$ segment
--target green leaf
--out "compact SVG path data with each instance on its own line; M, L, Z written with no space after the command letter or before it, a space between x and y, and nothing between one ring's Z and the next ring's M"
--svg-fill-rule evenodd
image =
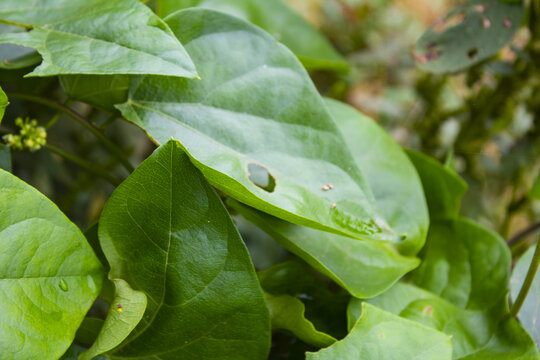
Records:
M315 327L312 322L305 318L305 305L298 299L289 295L274 296L270 294L265 294L267 303L270 310L272 325L272 329L277 330L287 330L302 341L308 344L318 347L325 347L329 346L337 340L329 335L319 331Z
M99 237L104 252L111 265L110 279L123 279L147 296L148 304L143 318L132 333L111 355L114 360L135 357L151 357L155 359L169 359L190 358L196 353L198 359L265 359L269 350L270 321L267 307L247 251L220 198L182 151L178 141L170 141L158 149L133 172L116 190L107 203L100 220Z
M65 92L70 98L87 103L97 108L110 112L117 112L118 110L113 106L126 101L130 82L130 77L127 75L104 75L100 76L90 75L68 75L60 77L60 83Z
M532 187L529 193L529 197L530 197L535 200L540 200L540 174L539 174Z
M540 321L537 320L540 318L540 275L536 274L536 275L528 294L519 312L518 317L523 326L532 336L540 347ZM529 268L536 248L533 245L528 251L523 254L513 269L510 285L512 299L517 299L520 290L526 277Z
M397 245L401 252L406 254L415 255L424 245L429 225L429 216L421 181L413 165L405 153L392 137L387 133L371 119L363 115L352 107L334 100L327 99L326 103L358 166L363 171L374 194L376 207L394 231L406 238Z
M414 56L419 67L423 70L434 73L444 73L460 71L478 63L494 55L505 45L510 42L514 34L521 24L525 9L522 1L514 3L505 2L498 0L473 0L458 6L449 13L445 20L428 29L418 41L414 51Z
M452 358L451 338L440 332L415 322L404 319L369 304L362 303L362 314L347 337L331 346L316 353L307 353L306 360L334 360L351 359L374 360L416 359L435 360L448 360Z
M248 220L267 233L288 250L300 257L314 268L332 279L354 296L361 298L368 298L378 295L390 287L404 275L419 265L419 260L415 258L402 256L390 245L375 241L363 241L292 224L243 205L233 200L228 200L228 204Z
M459 213L461 200L467 189L467 184L456 174L447 167L441 164L434 159L420 153L408 150L407 153L416 168L421 179L428 205L430 218L433 221L437 219L452 218L456 217Z
M293 258L293 259L275 265L265 270L258 273L259 280L265 292L271 295L276 296L288 295L301 300L305 307L305 318L311 322L318 331L328 334L336 338L341 338L347 335L345 313L350 297L346 292L334 286L325 279L319 276L306 264L301 260ZM282 308L279 310L286 310Z
M333 47L327 39L301 16L294 11L282 0L159 0L159 14L163 17L181 9L193 6L198 6L224 12L246 20L260 27L268 32L294 52L299 58L305 67L310 70L323 69L331 69L344 72L348 70L347 62Z
M378 297L368 300L371 304L404 318L432 327L452 337L453 359L482 360L499 359L538 359L534 344L528 335L514 319L504 319L498 311L491 313L480 310L469 310L461 309L430 292L409 284L398 283L388 291ZM349 323L354 322L362 313L362 301L358 299L353 299L348 308Z
M61 360L78 360L78 356L86 350L87 349L83 347L76 344L72 344L72 345L68 350L60 359ZM109 360L103 356L99 356L93 359L94 360Z
M10 44L2 44L0 47L0 69L19 69L39 64L41 61L41 56L33 49ZM21 32L25 30L22 28L0 23L0 33Z
M144 314L147 303L146 295L142 292L133 290L128 283L120 279L112 279L115 287L115 297L106 319L96 340L88 350L79 356L79 360L92 360L95 356L103 354L113 349L122 343L128 336L140 321Z
M504 240L496 233L486 229L466 219L449 219L434 222L430 230L429 238L423 253L423 261L421 265L412 275L412 280L415 284L436 294L461 308L474 309L487 309L491 308L505 298L511 263L511 254Z
M9 104L8 98L4 92L0 86L0 125L5 112L5 109Z
M167 18L167 23L185 45L188 52L197 62L202 80L156 77L144 77L132 82L128 102L118 106L125 118L144 128L156 142L163 143L172 138L180 140L186 152L212 185L232 197L257 209L298 224L362 238L372 238L396 241L401 240L373 210L373 199L367 183L348 151L343 146L344 141L310 79L293 54L260 29L235 17L210 10L194 8L180 11ZM255 178L250 180L249 165L258 167L276 182L273 192L263 189Z
M0 43L7 43L34 48L43 56L43 63L32 72L29 76L47 76L63 74L149 74L185 77L196 77L196 72L193 63L181 45L162 20L143 4L136 0L5 0L0 3L0 21L33 29L28 32L0 34Z
M101 289L104 273L101 265L79 229L65 217L55 205L36 190L6 171L0 170L0 267L0 346L3 358L27 360L38 357L42 359L57 359L68 349L83 318Z

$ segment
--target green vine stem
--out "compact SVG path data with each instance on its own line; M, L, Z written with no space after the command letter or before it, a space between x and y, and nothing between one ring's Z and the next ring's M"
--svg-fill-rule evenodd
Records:
M521 288L517 298L511 308L510 313L511 316L516 317L520 310L526 298L531 287L540 264L540 248L537 242L535 251L528 271L524 282Z
M63 112L70 117L75 120L100 140L103 144L120 162L130 173L134 171L134 168L124 154L121 149L105 136L98 127L97 127L72 109L62 104L55 101L28 94L14 93L7 94L9 98L25 100L41 104L46 106Z
M76 155L69 153L59 148L49 144L46 144L44 147L48 150L70 161L92 173L99 176L103 178L116 187L123 181L109 174L105 169L98 167L95 163L85 160L81 158Z

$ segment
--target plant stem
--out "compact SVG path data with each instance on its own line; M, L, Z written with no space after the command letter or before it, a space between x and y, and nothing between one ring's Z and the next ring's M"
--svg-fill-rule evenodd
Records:
M38 103L63 112L76 121L81 125L88 130L102 142L103 144L120 162L129 172L133 172L134 168L125 156L121 149L118 147L102 133L100 129L72 109L62 104L55 101L28 94L14 93L9 93L7 97L24 100Z
M537 231L540 230L540 221L538 222L533 224L527 228L515 235L507 241L508 246L512 246L519 242L520 240Z
M537 242L535 251L528 271L524 282L520 290L519 294L510 311L510 316L516 317L520 310L525 300L534 280L537 271L540 264L540 247Z
M121 180L111 175L104 169L98 166L94 163L81 158L76 155L68 153L61 149L50 144L46 144L45 148L52 152L57 154L66 159L74 163L90 172L103 178L113 185L118 186L121 182Z

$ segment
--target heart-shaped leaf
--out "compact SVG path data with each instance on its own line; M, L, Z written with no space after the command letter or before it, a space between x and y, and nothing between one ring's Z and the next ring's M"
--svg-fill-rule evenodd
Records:
M316 353L307 353L306 360L334 360L351 359L374 360L415 359L422 360L452 360L452 351L451 338L440 332L413 321L407 320L391 313L380 309L367 303L362 303L361 315L347 337L331 346Z
M33 28L30 32L10 33L0 33L0 43L7 43L34 48L43 56L43 63L29 75L34 76L47 76L63 74L150 74L189 77L195 77L196 73L194 65L180 43L171 33L165 23L148 8L138 0L3 0L0 4L0 20L27 28Z
M68 349L83 318L100 291L104 275L103 268L78 228L65 217L55 205L36 190L14 176L0 169L0 256L0 346L2 357L7 359L24 360L35 358L56 360Z
M231 219L217 194L183 152L178 142L171 140L159 148L134 171L116 190L107 203L99 223L99 237L102 248L111 266L110 278L126 280L135 290L143 292L149 301L142 320L128 338L110 354L115 359L139 357L158 359L192 358L194 353L198 359L249 360L265 359L269 351L270 321L267 307L247 251Z
M118 107L126 118L143 128L157 143L163 143L172 138L180 140L186 152L212 185L234 198L260 210L299 224L358 237L397 241L401 239L374 210L369 186L348 151L343 145L344 141L309 77L293 54L263 31L240 19L211 10L195 8L179 11L165 20L185 46L187 51L197 62L201 80L155 77L144 77L132 82L128 101ZM276 184L270 189L257 182L263 172ZM259 173L257 179L250 175L250 166L257 168Z

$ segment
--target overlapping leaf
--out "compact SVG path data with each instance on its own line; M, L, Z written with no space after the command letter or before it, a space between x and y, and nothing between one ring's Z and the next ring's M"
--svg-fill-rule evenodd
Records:
M36 190L14 176L0 169L0 347L2 358L28 360L40 353L40 359L56 360L68 349L83 318L101 289L104 273L101 265L79 229L64 216L56 206Z
M9 104L8 98L4 92L0 86L0 124L5 113L5 109Z
M417 63L421 69L434 73L457 72L478 63L494 55L511 40L516 31L520 26L525 10L524 1L481 0L471 0L453 9L444 20L427 30L417 43L414 54Z
M518 317L523 326L531 335L535 340L538 346L540 346L540 275L536 274L535 278L527 296L519 312ZM535 247L531 247L528 251L524 253L514 267L511 279L511 298L515 301L524 282L535 251Z
M128 338L110 354L113 359L141 358L168 359L186 358L236 360L244 359L254 360L265 359L269 350L270 322L267 308L247 251L219 197L185 155L176 141L171 140L153 153L112 195L105 208L99 224L100 243L111 266L110 278L125 279L135 290L143 292L147 296L148 304L142 320Z
M33 49L11 44L2 44L0 47L0 69L18 69L39 64L41 60L41 56ZM25 31L23 28L0 23L0 33L20 32Z
M29 32L11 33L0 33L0 43L7 43L34 48L42 55L44 62L29 75L36 76L47 76L63 74L150 74L189 77L196 77L195 67L180 43L171 33L164 22L138 0L5 0L0 3L0 21L33 29Z
M307 69L332 69L345 72L348 68L346 61L332 46L327 39L303 18L292 10L283 0L158 0L158 6L159 14L164 17L178 10L193 6L198 6L225 12L251 22L267 31L296 54Z
M191 57L196 61L202 80L155 77L144 77L132 82L128 102L118 106L126 118L145 129L156 142L163 143L171 138L178 139L194 163L202 172L212 185L240 201L263 211L295 223L363 238L381 239L397 242L401 239L374 210L372 204L373 199L367 183L347 149L342 146L344 141L310 79L294 55L263 31L235 17L205 9L187 9L174 14L165 20L185 46Z
M334 360L351 359L374 360L413 359L424 360L452 360L452 349L450 337L440 332L418 323L405 319L366 303L363 303L360 317L347 337L331 346L316 353L308 353L306 360Z

